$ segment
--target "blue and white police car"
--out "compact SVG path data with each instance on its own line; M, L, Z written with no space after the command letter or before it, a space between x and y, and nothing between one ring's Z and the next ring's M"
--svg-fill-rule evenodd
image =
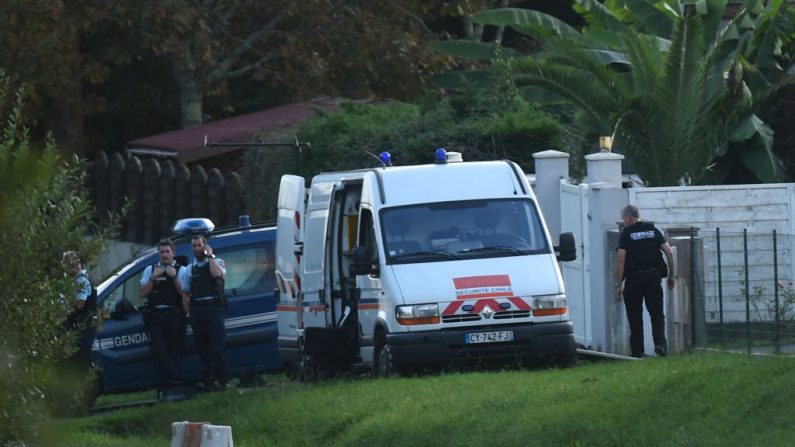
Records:
M277 346L277 318L274 293L275 245L275 227L266 225L251 225L244 215L238 227L214 231L214 225L207 219L182 219L174 225L176 254L184 262L192 259L189 234L201 233L206 235L214 253L226 262L225 286L229 304L225 319L226 339L225 350L230 376L252 375L282 368ZM118 393L155 387L158 381L159 369L149 349L149 336L141 315L146 302L138 296L140 278L145 268L154 264L159 258L154 247L137 255L98 286L98 310L102 320L98 325L91 349L91 358L98 371L100 386L103 393ZM187 380L198 380L200 373L199 361L194 347L191 328L187 326L180 365L182 376Z

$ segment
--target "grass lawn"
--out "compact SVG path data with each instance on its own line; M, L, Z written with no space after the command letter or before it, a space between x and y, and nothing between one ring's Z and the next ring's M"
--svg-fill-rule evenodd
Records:
M743 355L702 352L694 354L631 362L604 362L585 364L569 370L524 370L443 374L399 379L346 379L307 385L287 381L241 394L235 389L199 396L189 401L119 411L87 418L50 423L40 445L77 446L168 446L171 438L170 422L183 420L203 421L232 426L235 446L312 446L321 445L360 446L746 446L750 445L783 446L795 443L795 357L751 357Z

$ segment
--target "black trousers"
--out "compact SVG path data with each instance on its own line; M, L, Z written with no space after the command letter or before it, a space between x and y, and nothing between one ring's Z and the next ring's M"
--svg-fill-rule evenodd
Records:
M160 387L179 384L181 380L179 369L179 360L185 332L185 319L182 310L172 309L159 310L155 308L147 318L147 326L150 337L150 350L160 368Z
M193 331L196 350L200 360L202 382L207 385L217 380L221 383L227 382L227 363L224 351L225 334L224 321L224 308L218 305L213 301L206 302L196 302L192 304L191 313L191 324Z
M630 334L630 345L632 356L641 357L644 351L643 306L644 301L651 320L653 338L655 347L659 346L667 349L667 343L665 335L665 321L663 303L663 292L661 284L661 278L658 273L646 272L637 272L627 277L623 294L625 307L629 324Z

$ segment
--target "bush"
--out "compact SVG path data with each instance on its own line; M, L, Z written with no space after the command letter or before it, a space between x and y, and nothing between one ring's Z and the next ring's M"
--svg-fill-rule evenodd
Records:
M395 165L413 165L433 162L434 149L441 147L462 153L465 160L471 161L480 160L511 159L517 162L526 170L533 172L532 152L562 147L564 130L556 120L515 97L510 100L499 100L499 95L473 90L462 95L439 99L431 98L423 106L398 102L371 104L347 102L340 104L336 112L318 111L316 116L287 131L280 138L289 140L288 133L292 130L299 140L311 142L311 148L303 153L301 174L308 178L319 172L355 169L378 166L377 154L389 150ZM251 150L245 156L243 178L248 193L247 206L259 218L271 219L275 217L275 205L279 179L283 173L295 173L295 159L293 153Z
M50 138L40 150L33 149L26 129L20 125L23 107L23 89L13 89L4 72L0 70L0 120L4 125L0 139L0 238L6 258L0 265L0 290L4 291L0 304L0 426L0 445L21 442L32 435L32 422L41 420L52 402L53 388L68 389L76 385L63 382L55 364L75 352L75 334L61 330L61 323L71 307L71 301L60 298L74 296L76 285L73 279L65 274L61 265L61 254L67 250L76 250L84 261L91 259L100 251L103 238L110 236L107 231L101 231L90 222L93 213L84 184L84 176L77 161L63 162Z

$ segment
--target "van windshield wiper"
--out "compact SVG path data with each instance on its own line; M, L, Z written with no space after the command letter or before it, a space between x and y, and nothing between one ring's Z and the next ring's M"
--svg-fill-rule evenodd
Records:
M493 251L506 253L517 256L522 256L527 254L527 252L516 248L511 246L503 245L498 246L491 246L468 249L462 252L468 253L479 252Z
M453 253L445 251L422 251L416 252L408 253L392 256L392 261L403 261L419 259L455 259L457 260L464 259L459 256Z

